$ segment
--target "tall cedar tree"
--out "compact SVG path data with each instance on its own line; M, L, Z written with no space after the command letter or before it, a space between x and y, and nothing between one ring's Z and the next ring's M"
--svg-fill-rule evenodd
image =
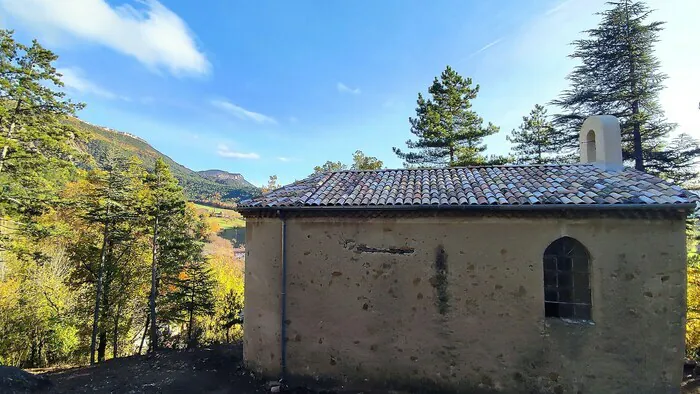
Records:
M62 171L71 168L70 158L77 153L71 143L78 136L73 128L61 122L67 115L72 115L84 106L67 100L64 93L58 90L63 84L53 64L58 57L34 40L30 47L14 41L12 30L0 30L0 217L22 215L20 222L27 224L58 198ZM5 242L0 238L0 251ZM0 228L1 236L4 228Z
M181 253L175 252L178 248L178 238L184 236L173 230L178 221L184 215L185 203L184 194L178 183L177 179L173 176L167 164L160 157L155 163L154 170L146 177L145 184L149 188L150 193L146 208L146 213L151 224L151 230L150 234L152 247L151 276L151 283L149 296L150 344L151 350L156 350L158 346L157 305L161 275L169 272L172 265L180 261Z
M557 160L557 154L560 150L555 141L557 137L556 132L551 122L547 118L547 110L541 105L537 104L528 116L523 116L523 121L519 128L513 130L507 140L514 144L512 148L517 163L522 164L541 164L553 162Z
M488 160L483 154L487 147L483 144L483 138L498 132L499 128L490 123L484 128L482 119L473 111L471 101L475 99L479 91L479 85L473 86L471 78L464 79L448 65L439 78L435 78L428 91L432 98L426 100L420 92L418 95L416 117L410 119L411 131L418 139L406 141L407 146L413 152L405 152L394 146L393 151L408 165L428 166L433 165L444 166L485 164Z
M136 209L139 178L140 173L136 168L133 161L127 159L108 152L103 162L104 169L91 171L88 177L91 187L85 194L85 218L88 223L99 225L102 233L99 259L96 263L95 298L90 346L90 363L95 364L95 354L100 318L104 318L105 314L99 314L102 304L109 304L103 287L105 280L105 272L107 268L115 269L112 259L116 246L133 235L128 232L131 227L128 223L138 220ZM101 339L102 344L99 357L100 361L104 359L104 346L106 346L106 334ZM103 333L105 329L103 324Z
M563 131L559 144L571 151L577 149L579 129L586 117L593 115L606 114L614 115L620 120L623 144L623 160L634 162L635 168L678 181L689 171L688 164L694 163L700 151L696 142L687 139L671 144L667 140L676 125L668 122L658 100L666 76L660 72L660 64L654 53L654 47L664 22L648 21L652 11L641 1L624 0L608 3L611 8L600 13L602 19L598 27L586 31L587 38L574 41L575 50L570 57L582 61L567 78L572 84L552 103L562 108L563 113L555 116L554 124ZM673 147L683 147L683 151L673 151Z

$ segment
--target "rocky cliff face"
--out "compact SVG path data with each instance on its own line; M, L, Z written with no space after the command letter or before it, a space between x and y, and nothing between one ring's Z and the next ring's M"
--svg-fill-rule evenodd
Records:
M205 178L221 184L233 186L254 186L246 180L240 173L231 173L226 171L220 170L206 170L204 171L198 171L198 174Z

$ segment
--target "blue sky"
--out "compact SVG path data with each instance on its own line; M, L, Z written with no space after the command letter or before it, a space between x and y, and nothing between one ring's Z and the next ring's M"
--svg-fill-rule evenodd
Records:
M506 153L510 147L504 138L536 103L547 103L566 86L565 77L576 63L566 57L572 49L568 44L599 21L593 13L604 8L603 0L444 0L433 2L402 0L370 1L210 1L0 0L0 27L15 29L18 40L36 38L60 55L58 64L71 96L89 104L79 116L90 122L140 135L165 154L195 170L215 168L241 173L253 183L262 184L275 173L283 184L307 176L314 166L329 160L349 162L356 149L382 159L389 168L402 166L391 150L392 146L402 146L410 136L408 117L413 115L417 93L426 91L432 81L448 64L481 85L481 95L472 103L484 119L501 127L501 133L487 139L490 153ZM656 19L668 21L656 51L669 78L661 98L670 120L679 124L678 130L700 138L700 73L696 72L700 59L697 43L700 2L693 0L651 0Z

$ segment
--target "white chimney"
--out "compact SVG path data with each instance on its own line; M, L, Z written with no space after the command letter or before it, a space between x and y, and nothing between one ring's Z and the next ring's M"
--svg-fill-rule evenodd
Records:
M580 143L580 153L581 157L580 162L583 164L593 164L602 169L610 171L620 171L623 169L620 126L616 117L609 115L601 115L597 116L592 116L586 119L582 126L579 139Z

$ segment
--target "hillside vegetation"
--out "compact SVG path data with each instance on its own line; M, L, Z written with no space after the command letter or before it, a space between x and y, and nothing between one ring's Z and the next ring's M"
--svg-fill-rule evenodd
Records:
M245 241L245 221L241 215L234 210L210 206L197 203L195 207L198 213L203 215L208 218L210 226L217 235L229 241L233 241L235 246L241 246Z
M169 167L190 200L210 202L234 202L260 194L259 189L244 179L242 175L219 170L209 170L198 173L176 162L151 146L144 140L130 134L90 124L79 119L70 117L67 122L87 135L87 142L81 144L80 148L91 156L99 163L103 162L107 152L111 148L128 156L137 156L148 170L152 170L156 159L162 158Z

